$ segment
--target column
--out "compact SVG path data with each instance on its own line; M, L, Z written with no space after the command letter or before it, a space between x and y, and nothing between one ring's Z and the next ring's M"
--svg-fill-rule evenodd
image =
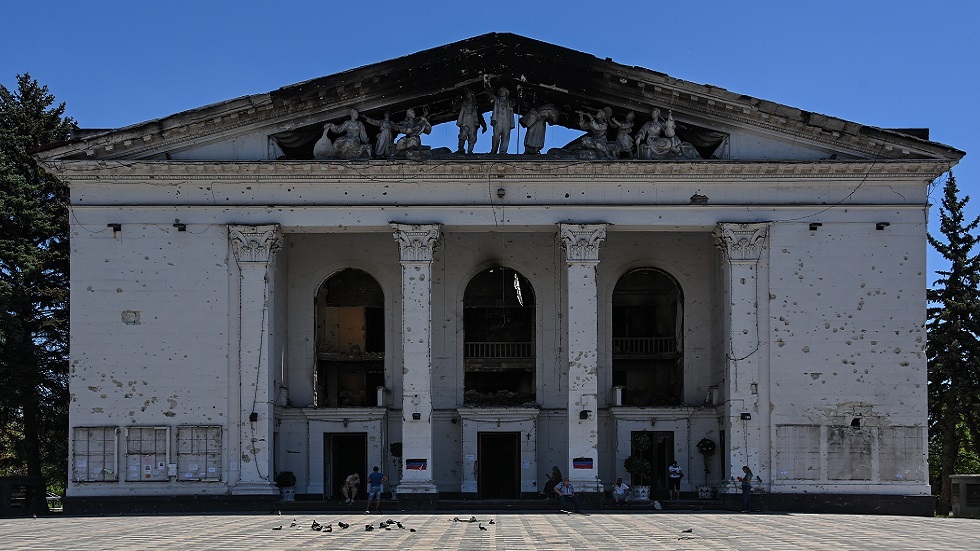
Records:
M402 420L403 470L398 489L399 504L412 508L433 502L437 489L433 481L433 447L431 376L431 278L434 248L440 236L440 225L410 225L391 223L400 253L402 298L402 314L401 348L402 356Z
M768 348L762 340L768 339L768 322L760 308L760 294L767 296L768 287L760 289L759 261L763 252L767 247L768 223L720 223L712 235L724 258L722 266L725 302L724 309L726 368L725 410L730 471L724 478L742 475L741 465L749 465L756 475L768 468L769 449L764 441L768 430L769 405L760 408L760 386L768 396Z
M568 361L568 464L565 471L579 492L594 492L599 482L597 400L598 393L597 360L598 338L598 302L596 272L599 259L599 245L605 238L606 225L602 224L585 225L571 224L560 224L560 234L566 255L567 283L566 309Z
M238 346L240 403L238 421L240 431L240 444L230 460L239 462L239 476L237 485L233 489L234 494L277 494L273 479L273 414L275 397L272 393L274 378L270 363L269 345L272 323L272 282L274 258L282 243L282 233L279 225L247 226L229 225L229 241L240 271L239 304L240 333Z

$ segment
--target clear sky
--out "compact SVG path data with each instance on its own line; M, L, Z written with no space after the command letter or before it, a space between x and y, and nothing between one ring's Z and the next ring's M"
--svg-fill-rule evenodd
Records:
M406 2L204 0L126 1L1 0L0 5L0 83L12 89L17 74L28 72L68 105L68 113L84 128L120 127L241 96L272 91L283 86L385 60L489 32L511 32L692 81L868 125L888 128L929 127L933 139L969 153L954 170L961 191L973 195L968 214L980 214L980 11L977 0L676 0L536 1L450 2L442 0ZM929 231L938 235L938 206L942 189L934 189ZM942 260L930 249L929 270L942 269Z

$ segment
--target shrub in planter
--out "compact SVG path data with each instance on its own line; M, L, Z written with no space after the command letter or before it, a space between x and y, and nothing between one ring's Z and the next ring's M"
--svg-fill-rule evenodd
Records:
M280 488L290 488L296 486L297 480L295 474L290 471L282 471L276 475L275 480L276 485Z

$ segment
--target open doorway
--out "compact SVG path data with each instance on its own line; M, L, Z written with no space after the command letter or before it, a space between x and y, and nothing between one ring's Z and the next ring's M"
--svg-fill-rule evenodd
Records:
M355 473L360 474L361 484L358 489L357 499L366 498L365 487L368 472L367 457L367 433L324 433L324 456L327 460L324 466L324 499L342 498L341 487L348 475Z
M650 495L652 499L662 500L668 498L668 489L667 482L668 468L674 459L674 433L667 431L633 431L631 435L631 442L640 434L650 437L651 446L640 455L651 464L650 477L651 490ZM633 477L630 482L635 485L641 483L638 477ZM631 455L636 453L631 449Z
M477 485L479 499L516 499L520 497L520 432L479 432L478 437L478 462Z

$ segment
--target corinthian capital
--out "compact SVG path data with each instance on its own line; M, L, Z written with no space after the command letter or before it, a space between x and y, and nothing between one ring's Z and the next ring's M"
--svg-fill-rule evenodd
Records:
M248 263L267 263L272 260L276 252L282 247L282 234L280 225L247 226L243 225L229 225L229 238L236 260L239 264Z
M716 245L729 261L758 261L766 244L768 233L768 223L720 223L712 233Z
M593 224L589 225L579 224L560 224L560 235L562 239L562 244L565 250L567 262L599 262L599 245L605 238L606 224Z
M400 261L405 262L432 262L435 246L440 236L440 224L414 225L391 223L391 226L394 230L393 237L399 243Z

